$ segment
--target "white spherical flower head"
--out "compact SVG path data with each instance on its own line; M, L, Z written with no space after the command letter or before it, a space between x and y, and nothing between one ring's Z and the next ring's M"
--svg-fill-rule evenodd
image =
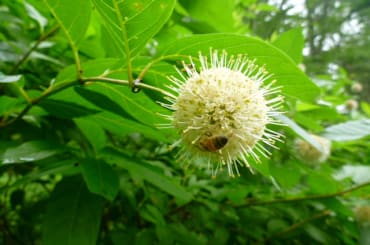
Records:
M169 117L171 121L171 126L178 130L181 137L180 141L182 148L179 153L179 160L187 162L206 162L215 176L220 167L226 166L230 176L239 175L238 164L248 166L247 155L259 162L259 154L268 157L271 153L263 146L266 144L274 147L274 141L279 140L280 134L266 128L267 124L276 123L272 116L278 113L278 108L282 101L282 97L278 94L280 88L271 88L271 84L263 87L263 82L270 77L264 69L258 66L252 61L241 55L228 57L225 51L220 55L215 51L211 52L209 62L207 56L199 55L200 67L196 67L191 59L191 65L184 65L185 75L179 70L182 80L174 77L169 77L175 86L168 86L176 95L172 98L166 98L172 103L163 105L172 110L173 114Z

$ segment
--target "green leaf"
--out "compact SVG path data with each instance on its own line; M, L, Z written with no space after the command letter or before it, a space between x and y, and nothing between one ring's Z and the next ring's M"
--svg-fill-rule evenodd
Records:
M310 136L311 135L294 122L294 121L287 117L282 115L277 115L276 118L290 128L294 133L302 138L314 147L319 151L323 150L321 144L317 142L314 138Z
M277 181L282 187L283 188L287 189L288 188L292 188L299 184L301 177L302 173L301 175L299 168L292 162L288 162L284 163L284 166L278 166L274 163L270 163L270 170L272 174L276 179Z
M89 158L90 159L81 159L80 162L81 166L82 174L87 184L88 188L91 192L102 196L111 201L113 201L117 194L119 189L119 178L115 171L113 170L111 166L106 163L102 160L93 159Z
M47 158L49 157L66 151L66 148L54 142L50 141L29 141L15 147L11 147L7 149L2 153L0 153L0 161L2 164L21 163L28 162L32 162Z
M73 44L77 44L84 36L89 24L91 12L91 5L89 0L62 0L44 0L44 2L52 13L58 22L61 26L66 35L70 37Z
M344 203L343 203L336 197L332 197L334 198L330 198L321 200L319 201L324 204L327 208L334 212L338 215L341 215L347 219L347 218L352 216L353 214L353 210L351 210L351 207L350 207Z
M319 228L310 224L306 224L308 225L305 225L304 229L310 236L310 237L314 239L311 241L315 240L321 244L333 244L334 240L326 233L324 232Z
M308 184L310 188L310 192L317 194L324 194L333 193L337 191L337 182L334 180L329 176L323 173L319 173L311 171L309 175L307 177L307 184Z
M46 99L41 101L38 105L44 109L51 115L60 118L71 119L69 118L81 117L93 114L100 112L99 111L88 108L75 103L60 100L50 99Z
M158 114L168 114L168 110L165 109L158 104L154 102L144 93L132 93L128 87L117 85L102 83L98 84L92 85L89 88L97 93L101 93L105 96L109 98L109 100L100 102L99 104L107 103L107 105L110 105L109 101L114 101L118 107L111 107L110 112L114 110L116 114L129 119L134 119L145 124L149 126L155 126L161 123L169 122ZM92 99L90 96L90 102Z
M161 225L165 225L165 221L163 216L162 214L158 209L158 208L152 205L146 205L144 208L139 211L142 218L148 221L153 223L153 224L161 226Z
M16 106L22 103L23 99L10 97L5 95L2 95L0 98L0 115L3 115L7 113L15 111L17 109Z
M178 55L180 56L189 55L197 57L200 50L203 55L208 55L210 48L221 50L225 49L230 54L246 54L252 59L256 59L257 64L265 66L267 71L273 75L272 79L276 79L276 84L282 86L282 91L286 96L304 101L313 101L319 94L319 89L297 66L294 61L283 52L271 45L257 38L233 34L207 34L203 35L196 35L176 40L176 41L164 48L158 55Z
M325 129L323 136L334 141L346 141L357 140L370 135L370 120L368 119L361 119L363 120L351 121L331 126Z
M129 52L131 57L137 55L145 45L149 39L153 37L167 21L173 10L175 4L175 0L157 0L153 1L143 0L128 0L124 1L114 0L92 0L104 20L107 33L110 37L109 42L113 42L117 50L117 56L122 56Z
M277 218L273 218L268 221L267 226L268 231L272 233L274 232L278 232L279 230L283 230L287 228L290 225L285 220Z
M144 228L146 229L141 229L136 235L135 244L146 245L152 245L154 240L155 242L156 240L156 235L153 228Z
M301 27L298 27L285 32L278 37L273 43L274 45L283 51L287 54L298 64L302 62L303 56L304 40L303 31Z
M80 116L84 116L86 119L91 120L96 123L101 127L114 133L118 135L123 135L135 132L139 132L146 136L159 141L168 142L172 142L174 133L173 130L168 129L164 131L165 130L159 130L153 125L147 126L135 121L119 116L108 111L105 111L98 113L93 114L89 112L94 112L99 108L93 105L87 101L83 99L71 88L70 88L52 96L53 100L59 101L63 100L69 105L79 105L75 108L83 108L83 111L79 110L76 112L71 108L71 115L66 115L74 118ZM52 111L53 106L49 106L52 113L57 114ZM144 118L145 113L140 116ZM127 89L125 86L121 89ZM85 114L89 113L89 115Z
M255 160L251 159L252 160L247 163L252 167L252 169L256 170L260 173L267 178L270 178L271 175L268 162L268 159L264 158L261 158L261 162L256 162ZM251 170L247 170L245 171L249 171Z
M360 229L360 233L359 244L362 245L366 245L370 244L370 226L365 224L362 224L359 229Z
M103 112L89 117L87 118L97 123L103 128L112 132L118 135L123 135L135 132L139 132L148 137L155 140L159 141L168 142L168 143L172 142L174 137L173 135L173 131L170 130L162 131L139 123L116 115L108 112Z
M174 196L182 202L186 203L192 199L192 195L176 182L175 182L168 177L164 175L161 171L156 170L153 166L147 163L129 158L123 154L115 150L111 149L106 149L103 154L109 163L116 164L116 165L128 170L130 172L140 175L143 179L169 194Z
M105 94L106 91L104 91L100 90L101 86L98 83L97 88L98 86L97 91L95 91L81 87L75 87L74 90L85 99L98 107L116 114L120 116L128 117L129 118L133 119L118 103Z
M182 224L180 223L174 223L168 226L168 227L172 232L173 235L174 233L175 240L179 242L179 244L190 245L199 244L199 245L203 244L207 244L206 237L189 229Z
M122 65L122 61L119 60L121 59L115 58L106 58L102 59L96 59L88 61L84 63L82 63L84 70L83 72L84 76L89 77L93 77L101 75L105 72L110 70L113 69L119 69ZM66 81L76 80L76 69L75 65L70 65L65 68L59 72L55 80L55 84L62 83Z
M103 210L103 199L97 195L90 193L87 188L83 180L80 176L75 176L66 178L57 184L51 195L47 210L42 227L43 237L43 244L48 245L95 245L98 237L101 217Z
M185 23L187 23L189 19L194 18L201 21L209 24L216 30L220 32L230 32L235 30L235 19L233 15L235 3L233 1L215 0L190 1L185 0L180 1L181 5L186 8L189 13L190 17L187 17ZM207 7L205 12L205 6Z
M105 132L101 126L92 120L90 120L86 118L75 118L74 121L82 132L83 134L88 140L94 148L96 152L103 148L106 144L107 139L106 136Z

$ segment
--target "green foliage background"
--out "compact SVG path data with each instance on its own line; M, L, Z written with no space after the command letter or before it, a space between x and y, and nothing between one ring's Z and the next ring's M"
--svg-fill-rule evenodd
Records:
M105 0L2 0L0 7L0 244L205 244L366 244L370 239L369 216L356 217L354 212L358 206L370 206L370 155L369 151L370 109L367 99L369 60L369 29L362 28L352 35L339 30L341 25L355 17L360 25L369 22L369 4L365 1L327 1L305 0L305 8L309 15L290 14L288 1L281 1L279 6L263 1L245 1ZM176 131L159 129L155 126L165 121L159 114L171 114L156 102L162 101L170 75L177 76L174 66L178 66L191 55L196 62L199 51L206 55L210 48L224 50L231 54L246 54L272 73L285 98L284 115L280 118L287 126L273 128L285 135L285 142L278 145L280 150L271 149L272 157L259 164L250 161L255 173L242 168L240 178L231 178L224 172L212 179L209 170L190 165L186 167L176 161L176 149L169 150L177 137ZM293 143L296 138L302 138L314 146L319 146L308 134L318 134L332 140L332 154L326 162L318 166L307 165L295 156ZM340 36L339 44L327 48L324 43L334 32ZM351 90L355 82L362 82L362 93ZM358 102L360 106L355 108L348 105L350 99ZM309 55L303 56L304 47L309 48ZM324 22L319 19L331 16L331 21ZM306 64L306 73L298 66ZM354 47L363 47L361 53ZM139 87L134 84L141 80Z

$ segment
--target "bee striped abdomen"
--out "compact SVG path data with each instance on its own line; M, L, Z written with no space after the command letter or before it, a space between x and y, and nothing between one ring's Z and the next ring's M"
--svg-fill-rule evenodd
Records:
M219 136L215 136L207 137L200 141L199 145L203 150L211 152L215 152L225 147L228 142L228 137L221 135L217 135Z

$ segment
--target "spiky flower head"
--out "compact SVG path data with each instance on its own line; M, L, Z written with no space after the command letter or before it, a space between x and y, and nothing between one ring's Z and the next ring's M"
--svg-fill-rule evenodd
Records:
M183 145L178 155L179 161L189 162L206 163L212 170L214 176L219 169L226 166L230 176L239 175L238 164L249 166L247 157L251 156L258 163L260 155L267 157L271 154L266 145L274 147L275 140L280 140L280 134L267 128L267 124L279 124L272 117L277 114L283 97L279 95L280 87L271 88L272 83L265 85L264 83L270 76L263 67L258 67L255 62L242 55L230 56L224 51L220 54L216 51L211 51L209 57L199 54L200 67L197 67L190 57L190 65L184 64L184 71L178 70L181 79L174 77L169 78L172 82L170 88L174 95L168 98L169 104L162 104L174 112L168 117L171 121L170 126L176 129L182 138L177 142Z
M296 154L299 159L308 164L313 165L323 163L330 156L331 148L331 141L323 137L316 135L311 134L310 137L314 139L320 146L320 149L318 149L313 146L309 143L308 142L301 139L296 139L294 143L295 149Z

